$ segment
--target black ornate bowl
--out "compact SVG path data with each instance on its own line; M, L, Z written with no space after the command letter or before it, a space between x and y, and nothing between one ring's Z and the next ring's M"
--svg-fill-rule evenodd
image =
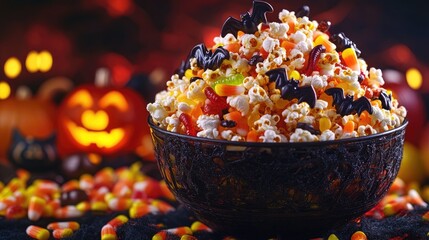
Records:
M331 229L358 217L375 206L386 193L398 172L402 158L405 129L407 125L406 121L398 128L385 132L364 137L320 142L290 143L261 143L235 142L194 137L178 134L161 129L149 119L159 169L163 177L178 200L195 213L198 218L215 230L236 236L246 236L244 239L276 236L321 237Z

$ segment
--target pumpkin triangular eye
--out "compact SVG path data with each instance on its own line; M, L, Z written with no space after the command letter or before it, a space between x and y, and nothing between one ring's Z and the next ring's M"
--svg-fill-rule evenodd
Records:
M78 106L82 106L84 108L90 108L93 104L93 102L91 94L86 90L80 90L73 94L67 103L68 107Z
M127 101L124 96L124 95L117 91L111 91L101 98L99 102L99 106L102 108L106 108L108 106L114 106L123 112L128 110L128 105Z

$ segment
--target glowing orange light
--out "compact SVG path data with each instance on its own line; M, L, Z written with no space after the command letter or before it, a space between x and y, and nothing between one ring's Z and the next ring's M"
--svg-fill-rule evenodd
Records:
M25 63L26 67L29 72L33 73L38 71L45 72L49 71L52 67L53 63L53 58L50 52L48 51L42 51L39 53L35 51L30 51L27 56Z
M100 163L102 159L101 160L101 156L96 154L91 153L89 154L88 155L89 161L94 164L96 165Z
M10 85L6 82L2 81L1 83L0 81L0 100L6 99L10 96L11 90Z
M77 126L74 122L68 121L67 123L67 127L73 138L80 144L87 147L94 143L100 148L111 148L119 144L124 137L125 133L124 129L120 128L116 128L109 131L111 132L99 131L90 131L82 127Z
M5 63L4 67L4 71L7 77L12 79L17 77L21 72L22 68L20 61L16 58L14 57L10 57Z
M117 107L120 111L127 111L128 109L128 105L127 101L123 95L119 92L115 91L110 91L112 92L107 93L99 102L100 107L105 108L110 105Z
M34 51L30 51L27 56L25 63L26 69L27 67L28 72L33 73L38 71L38 53Z
M411 88L416 90L420 88L422 84L422 75L418 69L414 68L411 68L407 70L406 75L406 80L408 84Z
M95 112L91 110L86 110L81 114L81 119L82 125L86 128L90 130L94 130L96 131L103 130L107 127L109 123L109 119L108 114L104 111L100 110L100 111Z
M79 106L79 105L83 107L84 108L88 108L92 106L93 104L93 102L92 97L88 91L84 90L79 90L81 91L76 92L70 99L67 104L68 104L69 107Z
M53 58L50 52L46 51L43 51L39 53L39 68L41 72L45 72L49 71L52 67L53 63Z

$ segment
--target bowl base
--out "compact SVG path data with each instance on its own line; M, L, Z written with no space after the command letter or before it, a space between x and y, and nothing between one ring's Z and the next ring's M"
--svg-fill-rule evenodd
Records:
M330 230L343 226L355 218L364 213L343 214L339 212L321 215L315 215L310 213L299 216L299 214L289 218L283 215L274 213L270 215L266 213L258 217L258 213L246 212L239 212L235 215L230 213L222 214L222 210L202 211L202 208L194 209L190 208L190 211L194 212L197 218L206 224L219 234L237 237L240 239L267 239L271 238L282 239L303 239L320 238L326 236Z

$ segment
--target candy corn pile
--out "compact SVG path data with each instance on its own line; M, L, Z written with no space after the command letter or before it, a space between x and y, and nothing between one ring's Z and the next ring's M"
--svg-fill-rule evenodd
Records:
M364 59L360 58L360 49L343 33L333 33L330 29L330 22L311 20L309 16L310 9L306 6L297 11L282 10L278 14L279 22L267 22L266 14L274 11L271 5L262 1L254 1L252 11L241 15L241 20L231 17L226 20L218 36L214 38L212 46L197 44L191 51L178 70L166 84L166 90L159 92L156 96L155 102L148 104L147 108L154 122L159 126L169 131L200 137L233 141L266 142L299 142L322 141L364 136L383 132L400 126L404 121L407 113L405 108L399 104L389 89L383 88L384 82L381 70L367 65Z
M7 183L0 182L0 234L0 239L7 239L13 236L20 238L26 236L30 239L99 239L103 240L120 239L151 239L155 240L174 239L237 239L231 236L226 236L215 232L198 220L188 211L179 205L163 181L159 181L146 175L141 170L142 163L135 163L129 167L122 167L115 169L107 167L102 169L94 175L84 174L78 179L70 180L60 185L53 181L38 179L28 185L29 173L19 169L15 177ZM404 184L400 179L396 179L386 197L375 207L361 218L340 229L333 230L326 236L320 236L330 240L343 239L425 239L429 231L429 209L426 202L421 198L417 186ZM4 232L11 229L19 232L12 232L10 236Z

